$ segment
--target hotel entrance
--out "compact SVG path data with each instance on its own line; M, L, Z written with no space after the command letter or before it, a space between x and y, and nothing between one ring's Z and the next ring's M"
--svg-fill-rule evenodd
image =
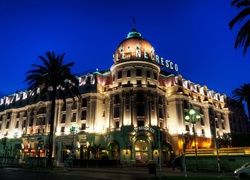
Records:
M149 145L147 141L143 139L140 139L136 141L135 144L135 153L136 163L139 164L147 164L149 159Z

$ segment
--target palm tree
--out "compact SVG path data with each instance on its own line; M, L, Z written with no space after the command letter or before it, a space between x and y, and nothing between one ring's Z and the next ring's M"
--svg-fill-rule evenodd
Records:
M248 115L250 112L250 84L245 84L241 86L239 87L241 88L236 88L236 89L232 91L232 95L233 99L234 99L241 102L244 101L246 102L248 111Z
M28 76L26 77L25 82L28 82L29 88L27 89L34 91L39 88L41 92L37 95L42 99L47 98L51 103L50 125L49 142L48 141L49 147L49 152L48 157L47 166L52 166L53 141L54 129L54 122L56 103L56 99L63 99L65 103L65 98L70 96L73 97L76 95L80 99L80 94L78 90L78 84L79 86L78 79L72 74L69 68L75 64L72 62L65 65L63 60L65 53L61 55L56 56L54 52L46 52L47 59L41 56L38 58L43 61L43 65L32 64L36 69L27 72Z
M231 4L231 6L235 6L239 9L240 8L244 8L238 15L231 20L229 24L231 30L235 24L235 23L239 22L240 23L248 16L250 15L250 0L233 0ZM244 50L243 54L244 56L246 52L248 47L250 44L250 20L248 20L241 28L238 33L235 42L235 49L239 47L244 46Z

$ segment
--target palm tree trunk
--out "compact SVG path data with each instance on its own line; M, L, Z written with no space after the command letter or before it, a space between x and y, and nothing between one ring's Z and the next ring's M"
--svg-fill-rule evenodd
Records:
M249 115L250 111L250 99L245 103L247 104L247 108L248 112L247 111L248 116L246 117L248 117L248 121L250 121L250 113Z
M49 143L49 153L48 157L47 166L53 166L52 158L53 150L53 144L54 128L54 123L55 111L56 95L56 88L53 87L53 91L51 93L51 107L50 122L50 126Z

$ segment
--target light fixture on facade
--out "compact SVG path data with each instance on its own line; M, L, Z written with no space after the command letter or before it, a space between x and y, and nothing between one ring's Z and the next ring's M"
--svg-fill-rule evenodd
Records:
M185 121L188 122L192 123L193 134L194 138L194 146L195 150L196 164L196 170L198 170L197 157L197 149L196 136L195 131L194 124L200 120L200 116L198 113L197 115L194 109L190 109L188 112L188 113L185 117Z

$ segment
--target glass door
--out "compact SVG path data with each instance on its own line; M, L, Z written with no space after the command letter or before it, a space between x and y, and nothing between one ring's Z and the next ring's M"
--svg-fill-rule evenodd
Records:
M136 163L139 163L144 164L148 163L148 143L144 140L137 140L135 144L135 151Z

